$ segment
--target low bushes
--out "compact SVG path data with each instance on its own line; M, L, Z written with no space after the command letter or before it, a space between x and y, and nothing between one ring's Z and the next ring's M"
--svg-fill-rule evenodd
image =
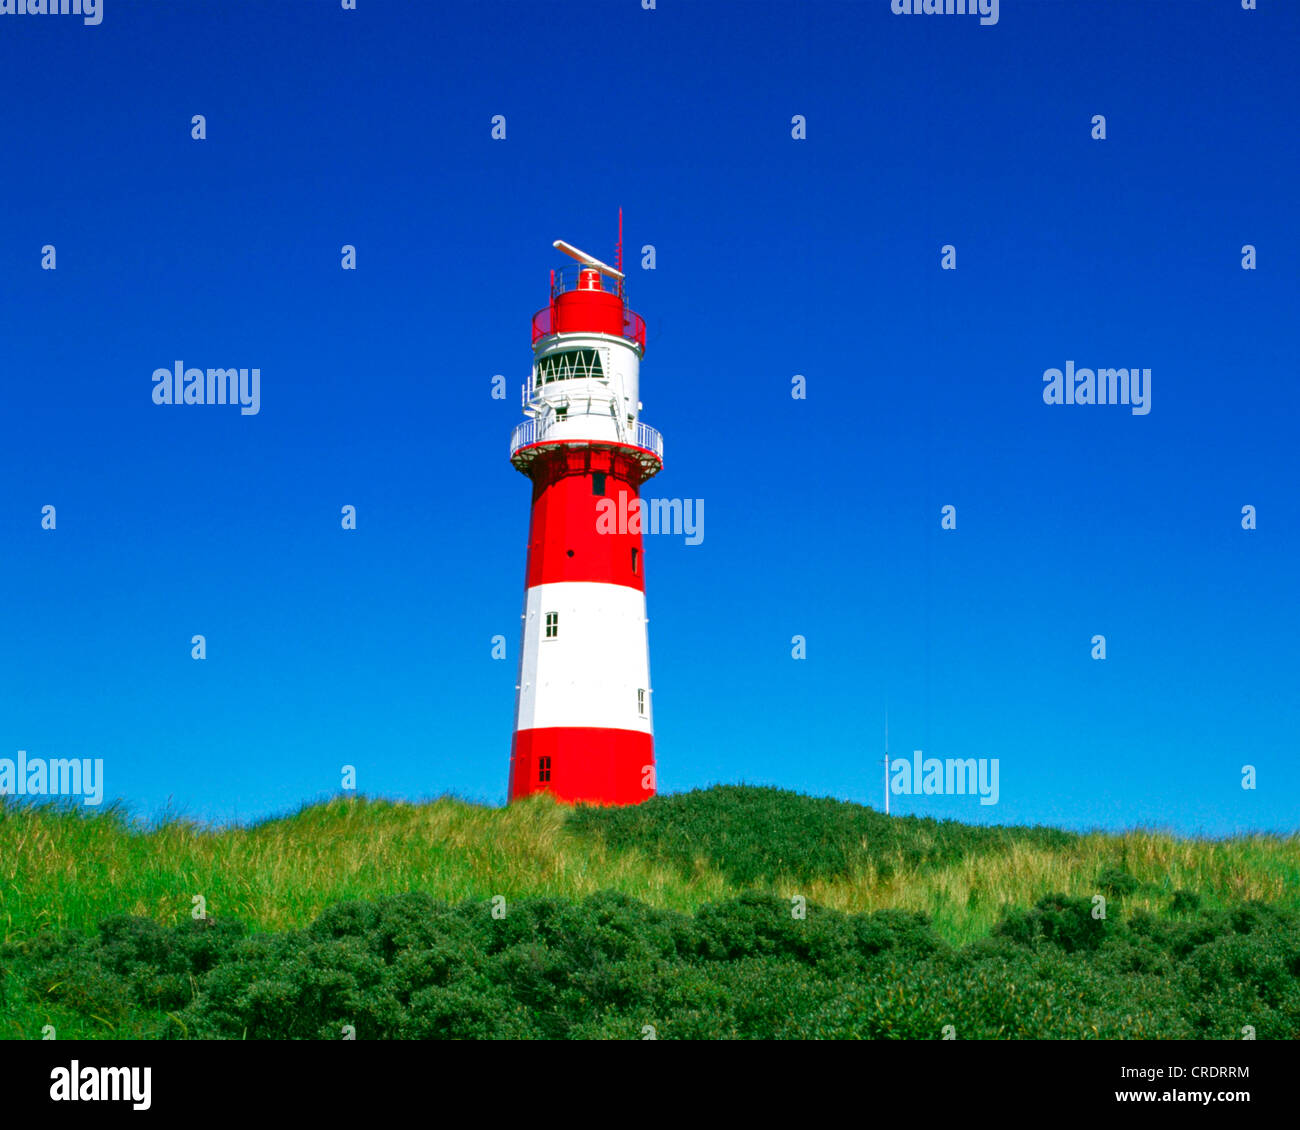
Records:
M716 786L708 789L657 797L643 804L619 807L579 806L569 814L566 826L579 836L599 838L614 850L635 849L690 874L696 859L705 859L737 886L751 885L780 876L805 881L846 876L856 867L868 865L884 876L903 866L951 864L968 856L1004 851L1016 844L1040 848L1062 848L1077 842L1076 835L1048 827L985 827L911 816L893 818L859 804L764 787Z
M993 936L955 950L937 937L923 916L894 911L850 915L812 906L798 919L789 900L753 892L682 915L609 892L580 901L544 898L515 901L497 918L486 900L451 906L417 892L370 902L337 903L301 931L251 937L235 923L193 923L168 929L141 918L110 918L94 937L42 938L0 953L6 1008L34 1023L84 1017L103 1034L177 1038L340 1039L349 1031L359 1038L706 1038L940 1038L949 1024L957 1038L1239 1038L1247 1025L1261 1038L1300 1038L1300 923L1294 913L1251 902L1225 912L1196 911L1193 898L1176 898L1169 914L1095 917L1091 900L1053 895L1006 915Z

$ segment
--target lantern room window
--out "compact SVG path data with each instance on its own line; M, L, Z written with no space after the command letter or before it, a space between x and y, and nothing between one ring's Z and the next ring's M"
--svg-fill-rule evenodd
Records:
M538 358L536 364L536 387L558 380L587 379L606 379L599 350L591 348L564 350L550 353Z

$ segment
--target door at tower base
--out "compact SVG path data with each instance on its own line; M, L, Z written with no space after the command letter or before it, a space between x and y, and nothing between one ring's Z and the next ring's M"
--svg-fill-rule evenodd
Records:
M511 800L537 792L548 792L564 803L637 804L654 795L653 736L648 732L610 728L580 727L553 727L516 730L512 752L509 796Z

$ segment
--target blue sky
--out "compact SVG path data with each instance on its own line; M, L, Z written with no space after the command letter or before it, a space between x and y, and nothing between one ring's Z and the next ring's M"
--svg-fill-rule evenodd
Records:
M649 323L642 418L664 432L667 464L647 495L705 500L705 539L648 538L646 559L660 791L746 780L880 805L885 710L895 754L1000 759L1000 798L896 796L893 811L1072 827L1152 825L1190 833L1297 829L1300 795L1296 409L1298 4L1002 2L999 20L891 15L889 3L588 3L151 5L108 0L99 27L72 17L0 16L0 381L0 756L104 758L107 790L147 817L169 804L203 820L255 819L336 792L345 763L368 794L505 801L529 490L506 456L530 359L528 318L545 303L555 237L610 257L623 207L631 303ZM261 368L261 411L153 404L151 373L175 364ZM1151 368L1152 409L1043 404L1043 371L1065 365ZM340 270L341 245L356 245L358 270ZM358 530L340 529L342 505L357 506ZM1245 243L1258 247L1258 270L1240 269ZM956 246L957 270L940 270L942 245ZM1257 507L1258 530L1241 529L1241 506ZM957 530L940 529L942 506L957 507ZM207 140L191 139L192 115L206 115Z

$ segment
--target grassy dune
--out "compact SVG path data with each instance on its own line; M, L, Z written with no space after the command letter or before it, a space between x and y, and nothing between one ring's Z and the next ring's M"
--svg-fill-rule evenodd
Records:
M543 796L500 810L444 799L423 805L343 798L248 827L205 830L181 819L143 828L112 809L99 812L0 803L0 1038L134 1038L323 1039L568 1038L776 1038L935 1039L949 1025L964 1038L1074 1039L1300 1037L1300 838L1259 836L1209 842L1149 832L1077 835L1050 828L980 827L913 817L888 817L862 806L762 788L718 787L622 809L562 808ZM194 895L205 899L207 918L192 917Z
M170 925L190 919L193 895L203 895L209 915L268 931L302 928L335 902L422 891L444 901L541 896L575 899L614 890L656 907L686 912L746 890L767 891L848 912L899 909L926 913L938 934L956 945L987 935L1008 909L1028 907L1049 891L1081 896L1108 893L1099 880L1109 870L1124 872L1138 884L1124 898L1125 911L1165 909L1178 889L1193 891L1207 908L1227 908L1251 899L1300 910L1300 837L1255 836L1219 841L1183 839L1148 831L1078 836L1045 828L983 828L911 817L888 817L858 805L767 789L722 787L654 800L633 810L565 809L543 796L501 809L442 799L424 805L342 798L248 827L208 830L182 820L147 829L134 825L116 808L94 813L0 803L0 943L21 943L46 930L91 932L107 916L130 913Z
M239 919L255 930L280 930L304 926L333 902L422 890L445 900L538 894L577 897L612 888L654 904L684 910L725 892L725 882L717 873L686 881L669 866L649 862L634 852L610 852L597 842L579 840L565 831L565 808L541 797L501 809L473 806L450 798L417 805L359 798L335 800L251 826L209 831L183 820L148 829L132 826L118 810L95 814L8 805L0 809L0 941L17 942L47 928L89 931L108 915L125 913L171 924L191 917L193 895L202 895L211 917Z

